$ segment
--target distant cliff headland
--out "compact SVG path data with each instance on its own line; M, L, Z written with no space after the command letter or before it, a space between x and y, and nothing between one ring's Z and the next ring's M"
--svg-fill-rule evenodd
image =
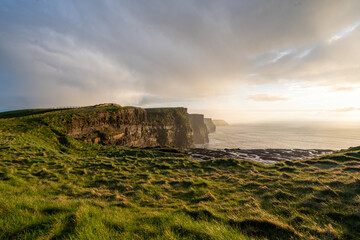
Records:
M224 120L219 119L216 119L212 120L215 125L218 126L228 126L229 124Z

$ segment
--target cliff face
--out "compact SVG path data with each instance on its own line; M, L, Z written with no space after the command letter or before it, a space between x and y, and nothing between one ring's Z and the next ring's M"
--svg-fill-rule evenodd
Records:
M124 108L119 107L111 111L97 111L91 112L85 116L80 116L72 120L67 126L68 134L76 139L91 143L97 143L105 145L117 145L133 147L145 147L166 146L180 148L182 149L191 147L193 143L191 126L190 127L186 108L141 109L141 108L128 107Z
M192 129L193 133L193 136L194 144L204 144L209 142L208 133L208 131L204 121L204 115L200 114L188 114L190 125Z
M209 133L212 133L216 131L216 126L213 122L211 118L204 118L204 122L206 126Z

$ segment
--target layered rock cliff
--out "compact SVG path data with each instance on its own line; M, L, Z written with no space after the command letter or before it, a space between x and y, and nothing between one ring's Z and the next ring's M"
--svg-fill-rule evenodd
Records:
M189 114L188 116L191 128L192 128L193 134L193 138L194 144L204 144L209 142L208 133L208 131L204 121L204 115L200 114Z
M90 111L86 115L75 117L67 126L68 135L80 140L91 143L97 143L107 145L117 145L133 147L145 147L166 146L179 148L183 149L193 146L192 130L190 126L186 108L168 108L146 109L131 107L122 107L111 104L111 111L101 111L102 107L107 109L108 105L104 106L99 105L96 111Z
M209 133L212 133L216 131L216 126L213 122L211 118L204 118L204 122L206 126Z

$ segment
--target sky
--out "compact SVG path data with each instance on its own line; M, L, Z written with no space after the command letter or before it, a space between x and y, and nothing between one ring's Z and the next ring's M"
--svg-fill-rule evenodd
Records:
M143 107L169 107L184 106L192 113L203 113L208 117L225 119L231 123L243 122L292 121L321 121L355 122L360 120L360 0L209 0L205 1L195 0L63 0L59 1L41 0L0 0L0 112L13 109L70 106L85 106L108 102Z

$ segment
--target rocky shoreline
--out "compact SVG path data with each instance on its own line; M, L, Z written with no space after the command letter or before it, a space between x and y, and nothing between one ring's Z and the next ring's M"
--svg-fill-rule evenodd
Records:
M280 161L291 160L305 159L323 155L330 154L335 152L334 150L324 149L222 149L216 149L194 148L189 150L190 158L197 160L209 160L217 158L230 158L243 159L255 161L268 165L273 164Z

